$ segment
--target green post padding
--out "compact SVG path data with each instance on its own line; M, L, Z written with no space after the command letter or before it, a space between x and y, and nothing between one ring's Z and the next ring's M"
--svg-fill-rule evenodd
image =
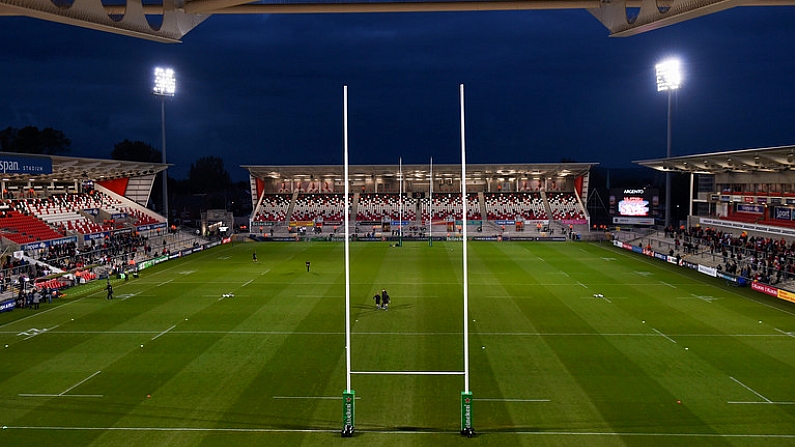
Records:
M343 393L343 427L349 426L350 427L355 427L355 410L354 406L355 402L355 390L345 390Z

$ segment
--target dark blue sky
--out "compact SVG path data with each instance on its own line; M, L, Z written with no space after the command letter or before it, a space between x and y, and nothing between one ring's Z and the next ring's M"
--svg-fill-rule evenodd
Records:
M631 161L665 156L667 96L655 90L654 65L666 56L677 55L684 65L684 85L675 98L673 113L673 155L795 144L795 7L736 8L630 38L610 38L605 28L585 10L400 14L212 16L184 37L182 44L162 44L26 18L0 17L0 128L32 126L59 128L73 141L71 156L108 158L114 144L124 139L145 141L160 149L160 100L150 95L154 66L172 66L177 74L178 94L166 103L167 153L172 176L184 178L191 163L203 155L220 156L235 180L247 178L240 164L342 164L342 85L349 85L350 164L391 164L401 155L405 163L455 163L460 162L458 84L465 83L468 163L512 163L559 162L562 158L610 167L631 167Z

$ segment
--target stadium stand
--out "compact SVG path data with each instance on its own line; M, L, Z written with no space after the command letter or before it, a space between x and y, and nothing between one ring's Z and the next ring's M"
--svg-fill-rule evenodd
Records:
M487 213L487 220L511 220L521 218L527 220L547 220L547 215L543 201L540 193L485 193L484 197Z
M291 199L291 195L287 194L265 194L262 198L260 206L256 211L252 220L255 222L284 222L287 214Z
M401 198L399 194L389 194L365 193L360 195L357 204L356 221L381 221L385 219L392 220L398 220L401 216ZM405 196L404 194L402 202L402 216L404 221L412 221L416 220L417 212L417 199Z
M556 192L551 193L546 193L547 198L551 211L552 219L557 220L585 220L585 213L577 197L574 193Z
M60 238L64 235L54 230L44 222L32 216L16 210L10 210L0 213L0 234L11 241L20 244Z
M291 220L298 221L342 221L344 212L342 195L336 194L300 194L294 204L291 216Z

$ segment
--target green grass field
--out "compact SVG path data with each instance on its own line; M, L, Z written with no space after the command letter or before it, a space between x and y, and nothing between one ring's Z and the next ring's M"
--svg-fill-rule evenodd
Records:
M363 374L367 372L460 372L464 370L462 243L407 243L396 249L383 242L351 244L352 389L356 391L356 436L342 439L342 391L346 388L344 251L342 243L240 243L216 248L142 271L140 278L115 284L116 299L106 301L102 282L70 290L61 303L0 314L0 370L1 446L383 446L491 445L498 446L795 446L795 306L648 258L614 248L606 243L469 243L470 386L474 396L475 439L460 437L460 394L464 389L464 375ZM372 295L386 287L393 301L388 312L375 309ZM254 249L260 262L251 262Z

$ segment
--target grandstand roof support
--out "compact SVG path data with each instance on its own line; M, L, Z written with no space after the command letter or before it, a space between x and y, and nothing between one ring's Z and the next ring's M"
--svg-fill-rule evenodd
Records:
M642 0L636 17L628 17L627 8L638 7L630 4L627 0L600 0L598 8L589 10L610 32L612 37L626 37L657 29L724 10L745 4L737 0Z
M4 15L19 15L97 30L166 43L178 43L182 37L210 16L203 14L189 14L184 11L185 0L163 0L162 7L153 8L149 5L145 8L141 0L127 0L124 6L107 9L101 0L76 0L65 8L63 2L54 2L50 0L0 0L0 8ZM147 19L146 15L162 15L160 26L153 26Z
M795 0L538 0L408 1L394 0L357 2L346 0L255 1L247 0L164 0L162 4L143 4L142 0L129 0L120 4L103 4L103 0L52 1L48 0L0 0L0 16L25 16L161 42L175 43L212 14L296 14L434 12L457 11L506 11L584 9L590 11L609 31L611 36L629 36L660 28L737 6L795 6ZM162 23L157 27L147 20L162 15ZM628 18L627 9L639 11L637 16Z

